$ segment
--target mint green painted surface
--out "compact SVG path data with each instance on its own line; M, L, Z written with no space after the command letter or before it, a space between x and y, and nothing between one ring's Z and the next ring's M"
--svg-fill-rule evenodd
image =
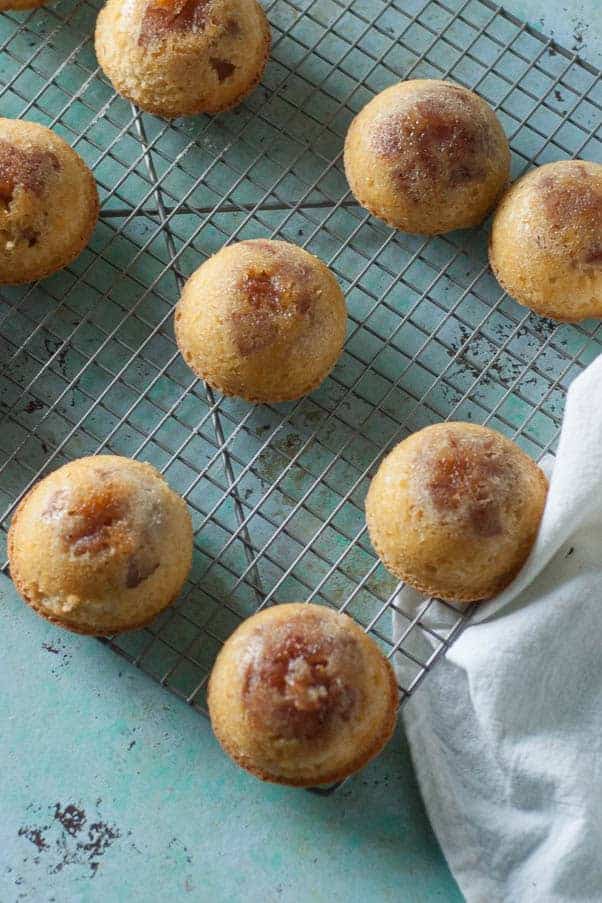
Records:
M18 599L7 580L0 577L1 692L0 697L0 903L20 900L59 903L75 901L233 901L395 901L423 903L461 899L426 820L401 729L382 757L330 798L260 784L231 765L220 751L205 720L96 641L64 634L35 616ZM508 8L600 66L602 59L599 0L512 0Z
M256 901L280 903L401 900L416 903L460 900L424 815L404 738L399 731L385 755L332 797L324 798L302 791L264 785L235 768L221 753L206 720L92 639L63 634L30 612L19 600L6 578L1 578L3 601L0 611L3 677L0 698L0 745L2 809L0 860L0 901L144 901L148 903L171 900ZM69 809L69 805L85 812L85 820Z
M502 5L526 22L549 36L568 49L573 50L598 68L602 68L602 9L599 0L513 0Z

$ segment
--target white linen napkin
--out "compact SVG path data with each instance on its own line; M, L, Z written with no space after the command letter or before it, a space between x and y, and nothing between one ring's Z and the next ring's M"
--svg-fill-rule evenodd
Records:
M602 901L602 354L575 380L569 390L561 436L539 535L529 560L514 582L496 598L479 606L473 620L404 707L404 721L422 794L434 830L455 877L468 903L562 903L569 901ZM406 587L398 596L398 606L413 615L425 599ZM445 627L451 613L436 603L431 623ZM408 622L394 613L394 628L399 635Z

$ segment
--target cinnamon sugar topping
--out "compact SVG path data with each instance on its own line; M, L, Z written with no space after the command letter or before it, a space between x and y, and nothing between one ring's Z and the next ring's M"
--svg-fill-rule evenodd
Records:
M580 222L590 222L597 229L599 234L602 233L602 188L590 175L583 163L575 162L558 169L554 172L543 171L539 177L537 185L541 192L541 198L548 218L554 227L561 228L573 225L575 218L579 218Z
M490 128L476 116L474 106L463 92L456 90L451 93L453 85L448 90L434 91L411 104L407 109L393 113L381 120L372 138L373 148L379 156L392 161L400 161L396 177L410 197L419 198L427 184L453 187L485 177L488 158L494 143Z
M240 285L244 299L240 307L231 313L231 322L233 339L240 353L245 356L259 352L271 344L296 321L307 314L312 306L312 296L308 284L310 273L307 268L278 259L277 254L275 261L265 268L249 269L242 277Z
M51 172L60 170L59 160L54 153L45 150L25 149L16 146L4 140L0 140L0 204L9 205L13 199L15 189L19 186L37 196L41 196Z
M147 6L142 21L138 41L139 46L146 47L174 32L183 33L188 31L199 32L203 31L208 21L208 8L213 0L150 0Z
M348 721L360 700L360 692L357 687L357 678L362 662L356 638L332 627L314 616L298 616L267 631L259 628L255 635L256 648L252 659L247 667L243 692L246 706L250 719L259 729L283 739L312 740L325 732L338 719Z
M486 538L494 537L502 532L502 508L512 492L516 491L513 469L500 451L495 448L492 440L472 437L457 437L450 433L444 446L431 449L424 459L421 466L426 466L426 485L429 497L436 510L443 515L452 515L469 524L477 535Z
M63 540L76 556L87 553L97 554L110 548L113 543L122 544L124 537L123 522L126 515L125 507L122 501L115 498L110 488L103 486L94 491L82 502L68 510L71 519L69 526L63 534Z

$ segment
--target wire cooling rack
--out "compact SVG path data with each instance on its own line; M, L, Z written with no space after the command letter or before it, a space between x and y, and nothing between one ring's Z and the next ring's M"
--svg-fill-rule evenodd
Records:
M62 0L34 12L0 16L0 113L48 124L71 143L93 168L103 200L100 222L90 246L70 268L35 286L1 288L0 477L1 541L18 500L39 476L78 456L106 451L151 460L190 504L196 532L193 572L179 602L147 628L105 642L203 712L209 668L222 642L243 617L272 602L314 600L348 612L369 631L389 656L403 665L402 700L408 697L465 623L467 613L458 609L448 630L435 630L422 616L408 617L402 636L394 640L391 617L398 585L377 561L365 531L363 502L370 478L384 452L411 431L448 417L486 423L514 438L536 459L555 447L568 384L602 350L597 324L559 325L531 315L504 295L486 267L487 228L427 240L392 231L359 208L348 191L340 159L345 132L354 114L380 89L408 77L448 77L478 91L497 111L513 148L513 177L532 165L577 155L602 162L600 72L486 0L275 0L267 5L275 42L262 85L238 109L226 115L166 122L140 113L114 93L97 68L91 37L99 4L85 0ZM332 266L347 296L351 322L344 353L330 378L313 395L291 404L256 406L220 396L192 376L176 351L171 315L183 279L226 242L260 236L280 237L308 248ZM416 656L412 640L423 633L432 641L428 658Z

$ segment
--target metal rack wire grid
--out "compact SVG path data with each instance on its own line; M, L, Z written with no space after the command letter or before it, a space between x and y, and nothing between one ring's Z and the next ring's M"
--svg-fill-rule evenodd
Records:
M77 149L95 172L102 199L101 219L90 246L72 266L37 285L1 289L0 495L2 543L15 505L37 478L77 456L104 451L140 458L155 464L189 503L195 526L194 569L178 603L147 628L105 642L203 712L208 673L219 647L243 617L272 602L312 600L344 610L364 626L392 659L405 664L401 699L407 698L464 625L468 613L458 609L446 630L434 629L423 613L409 618L401 636L393 637L392 618L398 584L378 563L365 531L363 502L370 478L385 451L411 431L449 417L486 423L514 438L536 459L555 447L567 386L601 349L597 324L558 325L532 315L503 294L487 268L487 228L429 239L394 232L359 208L348 191L340 156L349 121L375 93L398 80L414 77L449 77L477 91L496 109L512 145L514 178L528 167L576 155L602 162L600 72L486 0L272 0L267 5L274 45L262 85L237 109L229 114L166 122L140 112L114 93L97 66L91 41L98 0L62 0L28 14L7 13L0 18L0 110L4 116L26 117L52 127ZM188 371L175 346L171 316L183 280L224 243L263 235L299 243L329 263L346 293L350 317L345 351L330 378L314 394L291 404L255 406L216 394ZM430 638L428 657L415 655L412 639L423 634Z

